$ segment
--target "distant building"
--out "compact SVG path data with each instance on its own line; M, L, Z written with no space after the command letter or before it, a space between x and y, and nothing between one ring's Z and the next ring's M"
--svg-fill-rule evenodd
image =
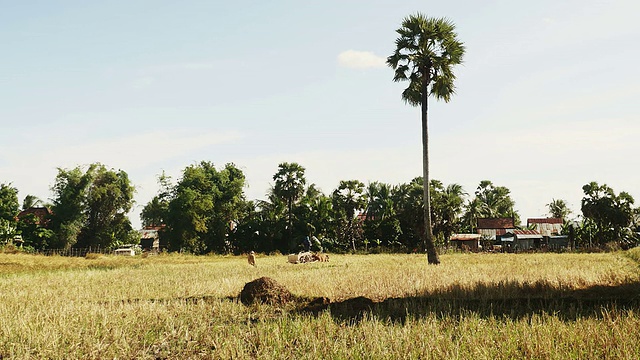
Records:
M50 218L53 213L49 208L45 207L30 207L30 208L20 211L16 217L18 221L31 217L33 218L36 225L44 227L49 223Z
M537 230L522 230L516 229L502 236L501 241L502 249L507 252L514 251L514 252L530 250L540 248L542 243L543 237Z
M135 250L132 248L119 248L115 250L114 251L114 255L121 256L135 256Z
M470 251L475 252L479 251L480 247L480 243L481 235L479 234L455 234L451 236L450 241L451 246L461 250L466 250Z
M569 235L552 235L547 238L548 245L547 243L548 248L552 250L556 250L565 249L570 247L569 239Z
M502 236L509 232L513 232L515 230L514 219L509 217L510 218L481 218L477 219L477 230L483 239L485 239L499 242Z
M140 231L141 238L140 245L143 251L147 252L158 253L160 250L160 242L159 231L165 227L163 226L148 226L141 230Z
M527 227L529 228L533 227L542 235L546 237L553 235L557 235L562 232L563 220L562 218L531 218L527 220Z

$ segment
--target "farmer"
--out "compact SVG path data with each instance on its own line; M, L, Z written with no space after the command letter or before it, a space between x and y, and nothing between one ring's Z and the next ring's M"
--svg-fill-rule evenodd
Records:
M303 245L305 252L309 252L311 248L311 244L309 236L306 236L303 241Z

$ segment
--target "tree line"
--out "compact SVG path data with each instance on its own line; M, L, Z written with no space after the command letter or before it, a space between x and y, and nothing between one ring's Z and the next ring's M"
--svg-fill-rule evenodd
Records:
M281 162L272 178L273 182L265 200L247 200L244 193L246 181L243 171L231 163L217 169L212 162L202 161L185 167L176 182L164 173L158 176L158 192L144 207L140 215L143 226L159 228L161 245L169 251L180 251L198 254L214 253L273 252L287 253L300 250L304 238L312 239L315 248L335 252L363 251L372 252L411 252L424 250L425 224L422 177L417 177L407 183L393 185L376 181L365 184L358 180L343 180L328 194L307 180L304 167L297 163ZM135 189L124 170L109 169L104 165L97 163L72 169L59 169L51 189L53 198L47 204L28 194L20 206L17 189L9 183L0 184L0 238L4 243L20 238L26 249L40 250L85 247L114 248L123 244L140 242L139 232L133 229L127 215L133 207ZM580 221L569 221L570 212L564 200L554 199L547 205L551 216L565 219L565 233L572 233L578 246L603 246L612 242L629 247L637 242L637 225L639 210L633 206L634 199L626 192L617 193L606 185L591 182L583 187ZM481 181L473 193L469 194L458 184L446 184L434 179L429 182L431 230L437 247L447 246L451 235L458 233L475 233L478 218L511 217L516 225L522 223L509 189L487 180ZM22 211L36 207L48 210L45 217Z
M160 191L142 210L141 219L144 226L161 228L161 239L169 250L197 253L217 252L222 253L255 251L268 253L276 251L284 253L300 250L304 238L313 239L317 247L336 252L355 251L419 251L423 250L424 212L422 178L417 177L407 184L392 185L380 182L372 182L366 185L358 180L342 180L330 194L323 193L316 185L307 181L304 167L297 163L283 163L279 164L266 200L247 201L243 192L245 177L232 163L217 171L212 163L205 161L187 167L175 185L164 173L158 177ZM507 216L519 219L508 189L502 186L496 186L490 181L483 181L479 186L473 201L466 205L466 194L459 184L445 185L439 181L432 179L430 189L433 200L431 209L434 232L442 245L457 231L474 231L478 216ZM472 211L465 211L468 206Z

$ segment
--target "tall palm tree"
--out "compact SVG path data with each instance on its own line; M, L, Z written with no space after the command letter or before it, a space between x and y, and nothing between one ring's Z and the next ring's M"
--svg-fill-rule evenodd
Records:
M356 216L356 211L363 209L366 206L367 202L365 191L365 185L361 182L357 180L349 180L347 181L340 181L339 187L333 191L332 198L334 209L341 212L346 221L346 226L345 233L347 240L349 240L354 251L356 250L354 224L354 220Z
M429 94L448 103L454 91L454 84L455 76L452 70L453 66L461 63L465 52L462 42L458 41L455 26L451 21L443 18L429 18L420 13L405 17L400 28L395 31L400 35L396 40L396 51L387 58L387 64L395 70L394 82L409 81L409 86L402 92L402 100L414 106L421 105L422 123L423 163L423 186L425 230L424 239L429 264L440 264L434 244L430 214L428 139L428 126L427 115L428 105L427 101Z
M460 216L463 210L464 202L464 197L468 195L463 189L460 184L453 183L448 185L444 190L442 194L444 200L443 223L441 227L445 239L445 245L446 243L448 246L451 235L460 228Z
M388 184L376 181L369 184L366 189L367 204L365 209L365 213L368 219L373 220L380 221L391 215L393 203L391 201L391 186Z
M520 219L519 215L515 210L514 212L515 203L510 195L510 190L503 186L495 186L490 180L482 180L475 192L476 199L480 202L480 215L484 217L494 218L499 217L512 217L515 224L520 224Z
M293 208L303 195L306 182L305 173L305 168L297 163L289 163L285 162L279 164L277 173L273 177L275 184L272 189L273 194L287 204L287 226L289 247L292 248L295 243L293 237Z

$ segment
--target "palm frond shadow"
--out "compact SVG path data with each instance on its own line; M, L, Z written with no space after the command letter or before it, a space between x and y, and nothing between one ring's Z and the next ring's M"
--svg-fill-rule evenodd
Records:
M366 316L378 319L404 323L409 318L421 318L434 315L438 317L456 317L470 312L486 318L493 317L516 319L528 318L536 314L550 314L565 320L573 320L586 317L600 317L612 310L640 310L640 282L627 283L617 286L593 286L581 289L560 288L556 285L543 281L524 283L512 281L493 284L481 283L470 286L454 285L444 290L401 298L390 298L379 302L363 297L359 297L339 302L332 302L327 299L321 298L310 301L307 305L300 308L300 312L315 314L328 310L337 322L357 323Z

